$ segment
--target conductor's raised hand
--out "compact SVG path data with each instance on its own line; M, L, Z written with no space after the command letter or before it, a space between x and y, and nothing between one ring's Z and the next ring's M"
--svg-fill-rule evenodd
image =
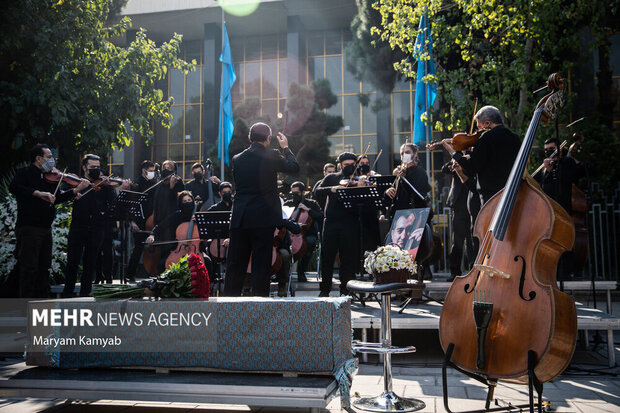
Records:
M283 149L287 148L288 146L288 140L286 136L283 133L279 132L278 133L276 136L279 146Z

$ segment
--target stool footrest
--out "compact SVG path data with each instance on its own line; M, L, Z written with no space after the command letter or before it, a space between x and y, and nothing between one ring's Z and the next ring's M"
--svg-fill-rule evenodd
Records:
M389 346L385 347L377 343L362 343L366 345L356 345L352 348L355 352L375 354L402 354L416 352L416 348L413 346L405 347L401 347Z

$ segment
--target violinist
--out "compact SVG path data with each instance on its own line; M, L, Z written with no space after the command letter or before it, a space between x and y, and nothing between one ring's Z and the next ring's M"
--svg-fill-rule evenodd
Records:
M281 222L282 212L277 189L277 172L294 173L299 172L299 164L288 146L288 138L280 132L276 136L281 151L269 149L272 132L268 125L260 122L251 126L249 133L250 146L231 160L236 191L233 202L230 231L230 240L224 293L228 296L239 296L242 290L245 274L250 257L252 254L252 295L268 296L271 268L274 228Z
M297 268L297 280L300 282L307 282L305 274L308 264L316 246L318 238L318 230L322 227L323 217L323 211L316 201L305 197L304 193L306 188L305 184L299 181L295 181L291 186L290 194L292 198L284 202L284 206L299 208L307 212L312 220L312 224L306 230L304 234L306 245L306 249L305 253L299 260Z
M177 195L186 188L185 187L181 179L177 174L177 163L171 160L165 160L162 164L161 178L162 182L155 191L154 198L154 225L157 225L170 214L176 211Z
M101 251L105 233L108 209L116 194L112 186L102 185L94 186L96 181L100 181L101 173L99 156L92 154L86 154L82 160L82 173L91 184L91 188L87 190L79 200L74 201L70 228L67 243L67 263L65 271L65 285L62 295L66 297L73 297L80 261L82 261L82 270L80 292L80 296L87 296L91 293L92 285L95 275L97 258ZM122 180L121 189L128 189L132 183L128 180Z
M350 179L355 172L357 157L353 152L342 152L338 158L338 165L340 172L327 175L316 190L316 194L326 198L325 219L322 232L320 297L328 297L332 287L333 270L336 256L339 252L340 262L339 276L340 280L340 295L348 295L347 282L353 279L359 260L359 246L360 238L358 217L356 211L347 209L337 195L337 189L342 187L339 182L344 179Z
M418 208L424 208L428 206L427 197L431 188L428 182L428 177L424 169L418 165L418 149L416 144L406 143L400 147L401 165L394 170L393 174L403 176L407 182L398 182L398 186L396 189L396 184L386 190L386 204L392 204L389 217L392 221L396 210ZM409 185L410 183L420 195L417 194Z
M84 179L72 190L55 192L58 184L47 182L44 175L51 172L55 165L55 160L48 145L42 144L37 144L30 150L30 166L18 169L9 186L9 190L15 197L17 201L16 244L16 252L18 272L19 296L23 298L47 298L49 294L49 270L52 258L52 239L51 226L56 214L55 206L79 197L79 191L87 187L90 183Z
M373 176L377 175L376 171L372 170L371 171L371 166L369 158L365 155L361 155L360 157L359 164L359 171L360 175L369 176Z
M577 183L578 180L585 176L585 169L584 164L569 156L563 156L559 147L559 140L556 138L548 138L544 144L544 151L545 155L543 172L534 177L540 183L543 190L546 194L557 202L570 214L572 214L572 185Z
M212 176L207 179L205 176L205 167L199 162L197 162L192 165L192 175L194 179L185 184L185 188L191 192L198 202L204 205L202 208L204 210L212 206L208 203L209 199L209 186L211 186L211 190L213 194L217 193L219 185L221 182L217 176Z
M147 237L145 225L147 219L153 212L153 206L154 190L146 192L147 200L143 210L144 219L131 222L131 227L135 244L127 268L127 277L131 282L135 281L136 272L140 258L144 249L144 242ZM141 174L132 186L132 190L138 192L144 192L154 185L156 175L155 168L155 164L149 160L144 160L141 164Z
M484 106L476 114L474 118L479 130L486 130L477 141L469 159L460 152L455 150L447 139L442 142L443 146L458 163L469 173L475 176L477 180L477 188L483 204L504 187L520 148L522 142L517 135L504 126L500 110L493 106Z

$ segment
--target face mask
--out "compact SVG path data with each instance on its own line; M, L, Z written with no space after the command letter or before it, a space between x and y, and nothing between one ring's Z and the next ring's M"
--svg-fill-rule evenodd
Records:
M155 177L155 172L153 171L149 171L151 172L146 172L146 179L149 180L153 180Z
M302 201L302 197L303 198L301 193L294 192L293 194L292 192L292 198L293 202L298 203Z
M225 202L230 203L232 200L232 193L225 193L223 194L222 195L222 200Z
M162 179L167 177L171 175L172 173L173 172L167 169L163 169L161 173L161 175Z
M407 164L411 162L412 160L412 155L408 153L404 153L401 155L401 159L403 164Z
M98 179L100 177L101 173L101 172L100 168L94 168L92 169L88 169L88 177L94 180Z
M194 203L190 201L191 202L183 202L181 207L181 211L184 216L187 216L192 214L194 207Z
M55 164L55 159L52 157L48 158L44 158L45 160L43 164L41 166L44 172L49 172L54 168Z
M370 165L361 165L359 169L363 175L367 175L370 171Z
M546 150L545 151L545 157L548 158L552 156L555 151L554 149L548 149Z
M199 172L193 174L194 179L199 180L201 180L203 178L203 174Z
M355 171L355 165L347 165L342 168L342 174L345 176L351 176Z

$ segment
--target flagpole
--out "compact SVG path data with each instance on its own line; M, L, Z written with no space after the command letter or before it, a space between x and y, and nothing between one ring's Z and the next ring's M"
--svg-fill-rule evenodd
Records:
M225 182L225 152L224 143L225 139L224 134L223 104L223 103L221 90L222 86L220 83L220 112L219 116L220 120L220 143L221 158L220 179ZM221 48L223 52L224 47L225 35L224 31L225 23L225 14L223 8L221 9L222 17L221 42ZM224 62L222 62L221 69L223 73L224 67Z

